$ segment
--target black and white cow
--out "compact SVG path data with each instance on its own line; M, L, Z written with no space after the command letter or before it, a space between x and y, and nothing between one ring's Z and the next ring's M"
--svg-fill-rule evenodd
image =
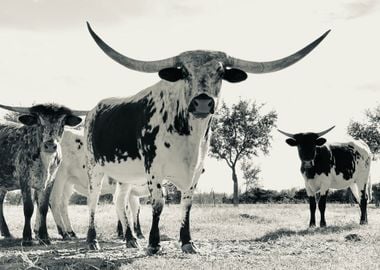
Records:
M316 193L320 192L320 198L318 204L321 216L320 224L321 228L326 226L325 213L327 193L329 189L345 189L350 187L357 202L359 202L361 213L360 224L367 224L367 200L371 197L370 168L372 155L368 146L362 140L355 140L345 143L326 143L326 139L321 137L335 127L333 127L319 133L311 133L313 132L292 134L280 130L278 131L289 137L285 142L291 146L297 146L299 156L301 160L301 172L304 178L306 191L309 198L310 210L311 215L310 220L310 227L315 226L316 197Z
M283 69L298 61L315 48L326 36L328 32L295 54L279 60L268 62L252 62L234 58L218 51L188 51L171 58L157 61L139 61L120 54L107 45L88 25L90 33L97 44L109 57L128 68L143 72L157 72L162 80L156 84L128 98L111 98L103 100L88 114L85 127L88 151L88 166L90 178L90 191L88 202L90 213L87 241L90 249L98 249L95 226L95 212L101 185L101 180L104 174L120 181L135 184L148 183L153 209L153 217L149 239L148 254L154 254L160 250L159 220L163 207L162 180L166 179L176 185L182 192L181 204L183 217L180 232L183 252L192 253L197 252L190 237L190 212L193 194L202 170L209 143L211 118L218 105L222 80L234 83L247 79L247 73L265 73ZM136 241L125 215L121 221L126 235L127 243Z
M43 105L36 105L29 108L13 107L0 105L0 108L2 108L20 113L19 120L24 126L14 123L4 123L0 124L0 229L2 236L8 238L12 237L10 233L3 214L3 202L7 191L21 189L23 201L25 221L23 232L23 245L32 245L32 239L30 221L34 208L32 198L32 188L36 191L36 199L40 214L40 218L41 222L39 227L37 236L40 242L46 244L50 243L46 225L46 216L48 209L49 197L56 171L61 161L61 154L60 143L62 135L64 131L64 126L76 126L83 120L77 115L83 115L85 112L73 111L63 106L52 104Z
M72 238L76 238L76 234L73 229L68 213L68 206L69 200L74 191L88 198L88 184L89 182L86 165L86 158L85 154L83 132L75 130L66 130L61 141L62 157L62 161L55 178L54 185L51 192L50 199L50 205L53 216L57 226L58 233L66 240ZM116 211L121 214L126 206L131 213L131 220L133 221L135 232L138 238L143 238L139 220L139 211L140 207L139 198L149 195L146 184L140 187L136 186L129 186L125 184L121 187L117 186L117 182L112 179L108 178L103 183L101 191L101 195L108 194L115 194L116 206L120 208ZM117 229L118 235L122 238L124 237L121 226L120 220L117 225ZM35 230L38 230L40 222L37 214L35 225ZM127 198L127 204L124 202Z

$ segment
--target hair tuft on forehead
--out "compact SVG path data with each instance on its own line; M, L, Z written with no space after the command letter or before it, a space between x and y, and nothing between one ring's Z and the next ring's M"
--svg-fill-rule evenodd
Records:
M48 103L46 104L41 104L33 106L30 108L30 112L33 114L43 115L48 116L55 116L68 115L72 114L71 110L68 108L64 106L52 103Z

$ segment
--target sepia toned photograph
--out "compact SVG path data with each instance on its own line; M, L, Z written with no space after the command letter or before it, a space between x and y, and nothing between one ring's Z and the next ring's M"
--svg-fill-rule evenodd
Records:
M140 0L0 0L0 270L41 270L218 269L355 269L380 270L380 79L378 68L380 61L380 2L373 0L302 1L214 0Z

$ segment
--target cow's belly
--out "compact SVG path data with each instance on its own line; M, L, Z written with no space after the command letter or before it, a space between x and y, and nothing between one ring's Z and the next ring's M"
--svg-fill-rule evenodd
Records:
M146 176L144 164L141 160L136 159L134 160L129 160L115 163L107 162L103 165L99 165L98 169L99 168L101 172L118 181L122 183L128 183L132 184L139 185L146 183Z

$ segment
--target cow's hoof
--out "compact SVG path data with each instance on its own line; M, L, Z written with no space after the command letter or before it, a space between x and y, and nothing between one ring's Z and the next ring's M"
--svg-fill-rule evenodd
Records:
M33 246L33 242L30 238L30 240L22 240L22 246Z
M360 220L360 225L367 225L368 223L368 221L366 220Z
M88 249L91 250L100 250L100 247L97 240L94 240L90 243L88 243Z
M192 254L196 254L197 253L197 249L194 244L193 242L189 242L191 243L183 244L181 248L184 253Z
M315 223L311 223L310 222L309 227L312 228L316 227L316 224Z
M323 228L327 226L325 222L321 222L320 225L321 228Z
M150 256L157 254L161 249L161 246L159 245L155 247L151 246L148 246L147 251L147 255Z
M63 241L67 241L71 240L71 236L67 233L63 233L62 235L62 239Z
M129 248L140 248L140 246L138 242L137 243L137 239L132 239L127 241L126 242L126 247Z
M41 239L41 238L37 240L39 240L39 244L42 245L50 245L51 243L51 242L49 238Z
M144 235L140 233L141 234L137 234L137 238L140 239L145 239Z
M69 233L68 231L68 235L73 239L77 239L76 233L74 231L70 231Z

